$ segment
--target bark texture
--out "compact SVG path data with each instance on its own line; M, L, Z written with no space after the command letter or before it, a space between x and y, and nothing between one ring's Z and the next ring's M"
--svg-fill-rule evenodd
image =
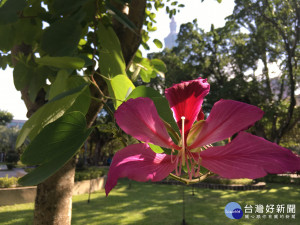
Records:
M71 224L72 202L72 195L74 182L76 159L72 158L69 162L62 167L59 171L42 183L38 185L37 190L37 195L35 201L34 221L34 225L49 225L51 224L56 225Z

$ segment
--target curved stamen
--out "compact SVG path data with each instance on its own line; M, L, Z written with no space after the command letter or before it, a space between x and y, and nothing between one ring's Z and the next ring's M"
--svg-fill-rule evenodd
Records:
M177 155L173 161L173 155L174 149L172 149L171 154L171 163L174 163L177 157Z

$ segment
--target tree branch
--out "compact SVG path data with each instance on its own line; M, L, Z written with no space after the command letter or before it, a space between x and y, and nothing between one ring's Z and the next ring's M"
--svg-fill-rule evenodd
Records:
M130 63L134 56L136 51L137 51L142 39L141 34L143 25L145 18L146 0L132 0L128 6L119 4L112 0L111 2L115 7L128 16L129 20L135 24L136 28L135 32L133 32L118 21L114 19L113 24L114 29L119 39L122 49L123 54L127 68L130 66Z

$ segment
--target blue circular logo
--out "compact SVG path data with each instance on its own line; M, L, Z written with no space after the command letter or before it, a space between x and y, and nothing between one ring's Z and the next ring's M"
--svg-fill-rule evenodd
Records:
M237 203L235 202L232 202L228 203L225 207L225 214L228 218L233 219L238 219L242 218L243 214L243 212L240 205Z

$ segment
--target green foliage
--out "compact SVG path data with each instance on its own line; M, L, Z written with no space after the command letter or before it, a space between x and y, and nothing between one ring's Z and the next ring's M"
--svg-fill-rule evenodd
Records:
M128 73L131 77L131 80L136 81L139 75L143 82L148 83L150 82L150 80L159 76L164 79L167 69L165 64L162 60L158 59L149 59L143 58L140 51L139 50L136 54L130 67Z
M259 182L262 181L268 183L272 183L289 184L300 184L300 178L298 177L292 177L294 176L287 174L285 175L269 174L268 175L262 178L257 179L255 180Z
M0 111L0 126L5 125L6 125L6 124L11 122L13 118L13 115L9 112L1 110Z
M109 82L111 86L111 97L112 95L115 99L114 101L116 110L122 103L123 103L126 98L135 88L135 87L133 84L126 75L118 75L109 80Z
M251 185L253 184L253 180L249 179L231 179L217 178L209 177L202 182L204 183L221 184L226 185Z
M21 130L17 140L16 145L18 148L24 142L27 136L32 140L33 140L36 135L48 124L58 119L71 108L71 106L75 105L77 100L81 95L85 94L85 90L87 89L87 85L82 85L69 91L63 92L57 99L53 99L38 110L24 125ZM85 102L82 103L86 106L83 108L79 108L76 110L82 110L86 113L89 104Z
M126 66L124 61L120 44L118 38L114 32L112 27L106 27L100 22L98 29L98 37L101 43L99 55L100 60L99 65L101 72L101 74L108 78L104 80L106 81L110 95L113 99L115 108L117 109L119 105L123 102L128 95L135 87L126 74L125 69Z
M86 180L95 179L104 176L107 172L106 170L96 167L90 167L86 170L77 170L75 174L75 181L79 181Z
M0 18L1 24L5 24L17 21L18 19L18 12L23 9L26 5L26 1L24 0L6 0L8 1L4 1L4 3L0 8Z
M19 161L19 157L18 153L14 150L11 150L6 153L5 161L8 163L15 164Z
M21 158L22 163L29 165L39 165L39 167L19 180L20 184L25 185L34 185L43 181L53 174L67 162L79 149L92 130L93 129L86 129L86 124L84 115L80 112L74 111L66 114L54 122L47 125L32 141L25 150Z
M85 62L82 58L74 57L49 57L45 56L47 57L37 58L36 59L36 63L46 66L50 66L62 69L80 69L84 67Z
M18 183L18 178L14 177L10 177L10 179L7 174L6 177L0 177L0 188L8 188L15 187Z
M49 27L45 30L42 36L41 43L41 49L47 53L52 56L68 56L74 54L80 39L81 33L81 27L79 23L75 20L70 18L59 20L55 22Z
M123 56L119 40L112 27L110 26L105 26L104 24L100 23L99 24L97 30L97 37L99 38L100 44L99 61L99 65L101 73L102 74L106 77L111 78L115 76L123 74L124 75L126 74L125 69L126 67Z
M11 151L15 151L16 145L15 145L17 137L19 133L19 129L12 127L13 128L8 128L5 126L0 126L0 151L5 152Z

